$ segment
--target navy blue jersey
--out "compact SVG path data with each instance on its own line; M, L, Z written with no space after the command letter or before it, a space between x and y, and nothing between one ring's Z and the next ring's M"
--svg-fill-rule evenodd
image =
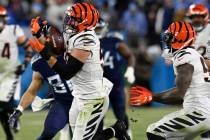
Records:
M35 55L32 59L32 61L31 62L33 71L39 72L43 79L44 80L48 82L50 86L52 86L53 91L53 95L56 101L67 104L71 104L73 97L71 93L73 89L71 88L73 88L71 83L70 80L65 80L60 77L54 70L50 68L46 61L39 55ZM65 61L63 58L63 56L60 56L56 58L62 63L62 62L65 63Z
M105 37L101 39L100 40L100 45L101 45L104 62L104 77L105 77L111 81L113 84L114 82L114 86L120 86L124 85L124 80L123 69L125 65L125 60L119 52L118 49L120 41L121 42L123 42L119 39L114 37Z

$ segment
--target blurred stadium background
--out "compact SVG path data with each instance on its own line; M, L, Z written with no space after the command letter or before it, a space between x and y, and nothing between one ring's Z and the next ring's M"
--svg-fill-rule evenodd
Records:
M124 39L128 45L133 51L136 57L135 75L136 79L135 84L143 86L155 92L158 92L170 88L174 86L174 76L172 66L168 65L165 65L163 60L160 56L161 52L161 48L160 35L173 20L182 20L186 18L185 16L186 10L191 3L203 3L210 9L210 0L90 0L99 10L102 18L109 22L109 29L113 31L118 31L123 35ZM0 0L0 4L7 8L9 13L9 24L17 24L23 27L26 35L30 38L31 36L29 28L31 18L40 15L44 18L47 18L50 23L56 25L62 31L62 24L63 14L67 6L71 5L81 0L71 1L73 0ZM162 105L153 103L143 108L132 108L128 107L130 122L132 127L134 140L142 140L146 139L145 134L146 127L151 123L161 118L164 115L179 108L174 108L166 107ZM23 116L21 120L22 127L20 132L14 136L18 140L35 139L40 134L46 112L33 113L29 110ZM21 95L16 95L15 97L17 104L21 96L27 88L31 80L31 69L29 65L26 71L22 76L21 87ZM110 126L115 120L110 110L105 123ZM44 97L49 90L46 84L39 93L39 97ZM0 140L4 140L5 136L0 128ZM20 60L22 60L24 56L20 55ZM20 53L24 51L20 49Z

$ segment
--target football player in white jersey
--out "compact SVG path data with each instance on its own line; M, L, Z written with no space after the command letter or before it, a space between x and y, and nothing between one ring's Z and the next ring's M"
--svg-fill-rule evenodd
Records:
M194 4L190 5L189 9L188 10L187 14L186 14L189 19L189 20L193 26L196 32L196 36L195 45L196 50L205 58L205 62L210 69L210 66L210 31L209 14L208 8L204 5L199 3L200 4ZM202 139L203 140L210 140L210 132L209 132L201 135Z
M153 101L154 101L166 104L183 104L183 109L169 114L165 116L159 121L153 124L149 125L147 132L147 136L149 140L190 140L194 138L198 135L209 130L210 130L210 103L210 83L208 70L203 57L195 50L194 46L195 36L195 32L191 24L184 22L180 21L176 21L171 24L165 32L163 36L163 41L170 50L172 54L173 65L176 78L176 87L163 92L152 95L150 92L146 91L139 87L133 87L131 90L131 103L134 105L138 105Z
M73 93L74 99L70 111L69 115L70 123L73 133L73 140L82 140L84 139L91 140L93 137L101 120L104 116L108 108L109 100L108 95L112 87L112 83L103 77L102 59L100 56L100 43L98 38L94 31L94 27L98 21L99 13L92 4L87 3L75 3L72 7L68 8L65 14L64 23L64 38L66 42L66 63L60 63L50 52L50 47L49 43L45 40L41 33L41 29L44 24L46 24L46 21L41 21L39 17L32 19L31 26L35 41L37 41L37 45L34 49L41 54L43 58L47 61L50 67L51 67L65 79L72 79L73 89Z
M191 4L189 8L187 14L186 14L189 19L189 20L193 26L196 32L196 36L195 45L196 50L206 59L209 60L210 58L210 29L209 16L209 12L207 7L204 6L206 5L200 4ZM208 62L207 63L208 65Z
M29 46L28 40L27 39L24 34L23 30L17 25L7 25L7 11L5 7L0 6L0 120L2 124L8 140L13 140L13 137L9 127L8 121L9 113L13 112L14 105L13 100L14 102L13 96L16 92L20 92L19 85L20 84L19 80L19 76L23 71L27 64L29 62L32 55L32 50ZM24 63L21 65L18 60L18 46L20 46L24 47L27 51Z

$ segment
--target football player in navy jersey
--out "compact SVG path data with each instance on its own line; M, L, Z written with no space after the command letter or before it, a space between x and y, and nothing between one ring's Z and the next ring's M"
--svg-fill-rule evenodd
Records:
M113 32L107 33L107 23L102 19L100 19L97 25L95 30L100 39L100 45L101 45L104 62L104 77L111 81L114 85L111 92L109 96L110 102L112 106L115 115L118 120L122 120L126 124L127 130L129 126L128 123L128 118L126 114L125 107L124 79L124 77L127 78L127 81L132 84L135 80L134 73L135 58L131 51L124 42L121 34L117 32ZM128 63L128 65L125 74L123 73L123 69L126 64L126 59ZM100 128L103 129L102 125Z
M20 102L17 108L11 116L10 116L9 121L11 128L17 120L22 114L24 109L28 107L34 100L38 91L41 87L43 83L43 81L47 81L52 88L53 90L53 96L55 100L52 103L51 107L47 116L45 120L44 127L44 131L43 129L41 136L37 139L40 140L51 140L61 129L65 127L66 123L67 125L69 121L69 109L70 109L73 98L72 93L71 95L72 89L72 85L70 81L71 80L65 80L60 77L55 71L51 69L47 63L41 56L37 54L33 58L31 62L33 71L33 74L32 81L29 87L22 97ZM64 59L63 61L63 56L60 56L56 58L65 63Z

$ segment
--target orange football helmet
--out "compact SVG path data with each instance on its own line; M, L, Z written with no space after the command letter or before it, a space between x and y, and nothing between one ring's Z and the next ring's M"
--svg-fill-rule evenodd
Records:
M0 6L0 30L3 30L5 23L6 25L7 15L7 9L2 6Z
M190 5L190 6L186 15L189 18L193 25L196 31L201 31L203 29L204 25L206 25L208 22L209 17L209 13L208 8L204 5L200 3L198 4L194 4ZM195 17L200 17L202 18L201 22L200 20L192 20L196 18Z
M95 7L92 4L84 2L82 3L77 3L72 6L73 7L68 7L65 13L64 22L64 32L69 33L70 30L74 32L75 33L93 29L96 25L98 21L99 17L99 13ZM70 33L72 33L71 31Z
M170 24L168 28L163 35L163 41L166 45L167 46L172 50L172 53L177 50L181 49L185 47L191 46L193 45L195 40L195 36L196 34L194 29L190 23L182 21L176 21L171 24Z
M7 16L7 9L2 6L0 6L0 16Z

